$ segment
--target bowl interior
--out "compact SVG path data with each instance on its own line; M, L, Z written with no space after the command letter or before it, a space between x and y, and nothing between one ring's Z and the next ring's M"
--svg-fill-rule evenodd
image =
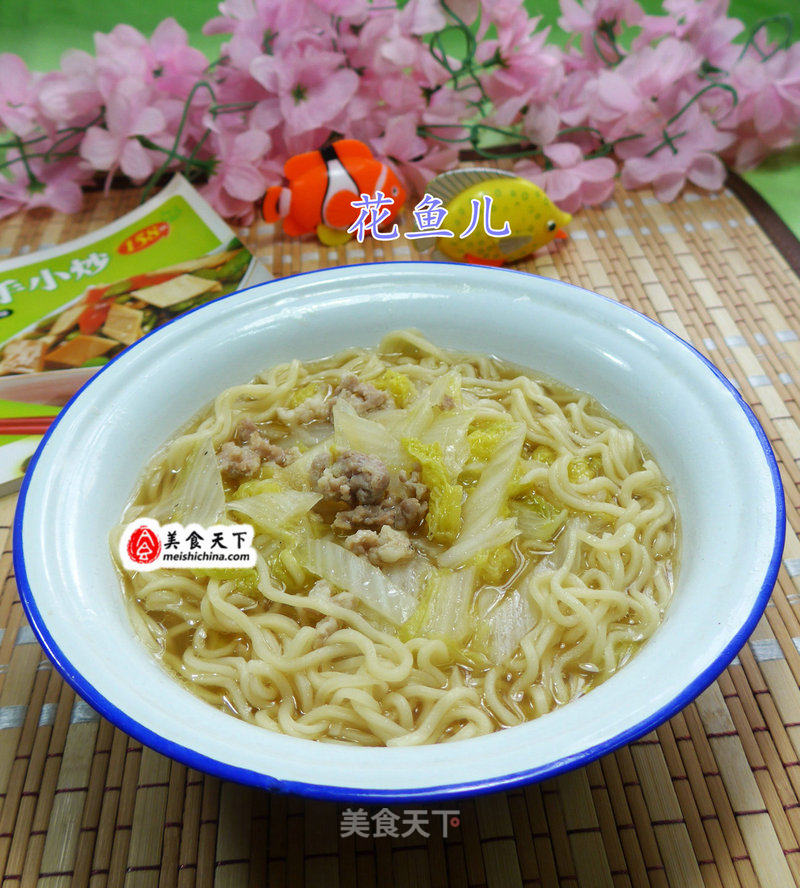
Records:
M24 602L33 626L66 678L103 714L146 743L202 769L266 786L352 799L431 797L487 789L548 774L587 760L649 730L700 691L736 653L767 600L782 547L782 496L772 455L760 428L729 385L684 343L645 318L606 299L568 285L522 273L435 263L385 263L322 271L261 285L211 304L153 333L104 369L60 415L27 478L15 533L16 567ZM677 590L663 624L628 666L584 698L531 723L474 740L410 749L365 749L314 743L267 732L219 712L191 695L159 667L132 632L108 552L108 531L118 520L143 466L158 447L223 388L251 379L259 370L292 358L317 358L351 345L375 345L387 331L414 326L442 346L494 354L538 370L594 395L646 442L672 484L681 520L682 550Z

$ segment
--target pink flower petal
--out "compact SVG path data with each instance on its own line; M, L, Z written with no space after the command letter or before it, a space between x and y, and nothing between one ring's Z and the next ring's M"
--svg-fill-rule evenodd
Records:
M255 201L264 194L266 187L266 182L263 176L254 167L247 165L236 165L228 170L225 176L225 188L232 197L242 200Z
M617 171L617 166L614 160L608 157L595 158L582 162L580 169L580 175L585 182L606 182L610 179L613 179Z
M422 35L441 30L449 23L442 10L440 4L434 0L409 0L400 14L400 25L408 33L416 35Z
M251 129L236 136L234 143L234 154L242 159L254 162L261 160L268 152L271 146L271 141L267 133L255 129Z
M721 189L726 177L726 169L720 158L707 152L698 156L693 162L688 171L688 177L690 181L702 188L712 191Z
M281 114L279 101L276 97L270 96L257 103L252 112L250 119L251 125L260 130L271 130L279 124L283 119Z
M774 88L770 85L755 97L754 108L754 120L756 128L760 133L768 132L780 125L782 116L782 104Z
M615 182L614 178L610 178L604 181L584 181L580 192L582 202L584 206L592 206L600 204L609 199L613 193L615 186ZM571 212L568 208L564 208Z
M656 177L653 185L655 196L660 200L664 202L671 202L676 198L684 186L686 181L685 175L680 171L668 172Z
M621 176L621 183L624 189L634 190L652 182L653 174L652 162L646 158L635 157L625 161L622 167Z
M480 11L480 4L479 0L448 0L448 7L466 23L470 24L474 22Z
M581 184L580 177L573 170L556 169L546 173L546 185L544 189L551 200L558 204L566 200L580 188Z
M357 90L359 81L358 75L353 70L340 70L335 73L320 86L309 93L309 98L299 103L302 107L294 125L289 127L290 131L301 132L321 126L331 120L338 114Z
M120 168L123 173L135 181L145 179L153 170L153 161L146 149L135 139L128 139L125 144L120 157Z
M130 87L134 84L124 82L123 80L108 98L106 102L106 125L111 132L127 133L131 123L131 118L134 110L132 100L128 97L132 91Z
M156 28L151 37L150 42L151 47L159 54L165 54L187 45L187 33L174 18L170 17L162 21Z
M546 156L555 164L560 167L571 167L576 165L581 162L583 156L579 147L573 143L564 142L548 144L543 150Z
M109 170L116 164L121 146L119 139L101 127L93 126L88 129L80 147L80 156L90 163L93 168L99 170Z
M277 60L271 56L261 55L252 60L249 68L249 72L254 79L265 87L265 89L272 91L277 91L279 84L279 66Z
M7 94L21 95L28 90L31 79L31 75L23 59L16 55L9 53L1 53L0 58L0 78L2 78L2 91Z
M131 132L147 136L151 136L161 132L164 128L166 122L163 113L158 109L154 107L148 107L142 109L131 126Z
M46 194L49 205L60 212L67 213L74 213L78 211L82 204L82 190L78 182L62 181L57 186L47 189Z
M530 109L525 116L525 128L528 136L532 142L538 145L546 145L555 139L559 130L560 116L557 108L553 104L549 104Z

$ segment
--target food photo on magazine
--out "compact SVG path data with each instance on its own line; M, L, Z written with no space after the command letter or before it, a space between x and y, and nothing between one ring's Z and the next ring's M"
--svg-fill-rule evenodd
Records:
M102 367L127 347L163 324L214 299L269 279L268 273L256 258L182 176L178 175L156 197L107 226L75 240L0 262L0 493L7 493L19 486L26 465L44 433L61 406Z

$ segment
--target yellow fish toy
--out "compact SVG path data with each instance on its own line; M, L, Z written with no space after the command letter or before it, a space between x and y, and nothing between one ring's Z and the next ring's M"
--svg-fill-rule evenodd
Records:
M439 237L417 238L414 242L417 249L423 252L435 247L447 258L478 264L498 266L521 259L555 239L566 238L565 226L571 221L571 215L559 209L538 185L507 171L489 168L473 167L453 170L440 174L431 181L426 190L430 197L440 200L447 214L440 227L453 231L454 237ZM511 232L506 236L500 237L487 232L487 222L493 230L504 230L506 221ZM468 235L460 236L470 228L475 228Z

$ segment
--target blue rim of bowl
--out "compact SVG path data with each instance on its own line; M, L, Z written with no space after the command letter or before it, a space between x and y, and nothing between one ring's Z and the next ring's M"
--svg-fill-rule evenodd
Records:
M716 366L689 343L653 319L609 297L564 281L557 283L611 303L642 318L691 351L722 384L743 411L759 442L771 474L776 505L774 545L767 571L750 614L717 658L671 701L645 719L605 741L574 754L534 768L482 780L407 789L369 789L284 780L211 758L163 737L129 716L96 690L73 666L55 642L37 605L27 576L22 537L27 492L38 461L52 433L76 400L105 370L145 340L186 317L211 305L252 289L284 284L299 277L357 268L391 268L412 265L465 267L460 262L409 261L361 263L303 272L268 281L217 298L158 327L124 350L92 377L70 398L44 436L31 460L23 479L14 519L13 538L13 563L21 602L28 620L39 642L59 672L71 687L102 716L127 734L163 755L216 777L269 790L337 802L388 803L417 802L459 798L505 790L548 778L587 764L650 732L685 707L713 682L737 654L755 627L768 601L777 579L785 541L785 511L784 492L776 459L764 430L750 407L735 387ZM516 269L496 268L491 272L521 275L554 282L550 279Z

